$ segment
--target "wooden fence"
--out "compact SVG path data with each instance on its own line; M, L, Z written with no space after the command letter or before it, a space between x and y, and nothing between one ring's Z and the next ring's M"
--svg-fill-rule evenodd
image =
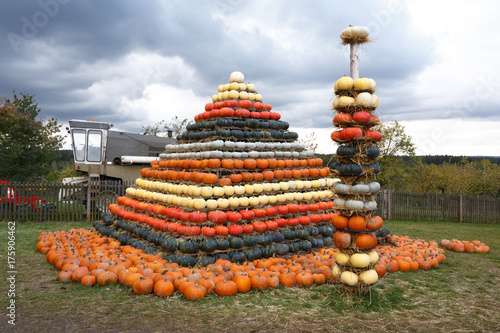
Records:
M72 184L16 182L0 184L0 221L79 221L88 219L93 220L99 219L102 212L107 210L109 204L115 202L117 197L124 194L127 187L131 186L130 182L103 182L95 181L88 184Z
M405 220L466 222L477 223L500 223L500 198L483 196L468 196L453 194L417 193L399 192L386 190L379 193L377 197L378 207L378 214L387 219Z
M106 211L109 204L116 202L117 197L124 194L127 187L131 186L130 182L93 182L88 185L82 184L36 183L15 182L10 184L0 184L0 197L2 201L0 205L0 221L79 221L87 219L94 220L100 219L101 212ZM378 209L377 214L385 219L443 221L481 223L500 223L500 198L480 196L465 196L449 194L417 193L400 192L385 190L377 194ZM85 204L90 201L90 205Z

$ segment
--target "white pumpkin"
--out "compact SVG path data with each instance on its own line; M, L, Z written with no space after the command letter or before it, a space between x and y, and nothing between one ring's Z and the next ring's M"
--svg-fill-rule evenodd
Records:
M351 192L354 194L365 194L370 192L370 189L368 185L364 184L358 184L351 187Z
M349 185L338 182L334 184L334 189L337 194L348 194L350 189L350 187Z
M264 186L261 184L253 184L254 189L254 193L262 193L264 190Z
M370 191L370 193L376 193L380 191L381 187L381 185L377 182L372 182L368 184Z
M253 185L249 184L245 184L244 186L245 190L245 193L248 194L253 194L255 190Z
M364 202L359 200L347 200L345 203L345 208L349 210L355 210L353 211L362 210L364 207Z
M201 188L201 195L204 197L210 197L212 196L214 192L213 188L208 186L205 186Z
M378 205L376 201L368 201L364 203L364 208L362 209L373 211L371 210L376 210Z
M368 253L368 254L370 258L370 265L376 264L378 262L379 258L379 256L377 252L373 250Z
M312 199L312 193L310 192L304 192L303 195L303 200L308 201Z
M351 255L351 259L350 261L352 266L355 267L360 268L364 268L370 265L370 257L368 254L364 253L355 253Z
M234 194L239 195L241 195L245 193L245 187L241 185L236 185L238 186L233 186L234 192Z
M230 197L229 199L228 197L229 205L232 207L238 207L240 205L239 198L235 197Z
M340 90L353 89L354 85L354 81L351 77L347 76L343 76L345 77L342 77L335 82L335 90Z
M336 198L334 201L334 206L336 209L340 209L344 208L345 204L345 200L344 200L340 198Z
M239 97L239 92L236 90L230 90L228 95L228 99L238 99Z
M239 94L239 98L242 99L249 99L249 93L245 91L241 91Z
M214 210L218 208L218 205L217 200L212 199L208 199L207 201L206 199L206 208L211 209L209 210Z
M218 205L218 208L220 208L224 209L228 207L229 207L229 203L228 199L223 198L219 198L217 201Z
M200 210L205 208L206 207L206 203L205 199L194 199L193 202L193 208L197 210Z
M343 252L338 252L335 260L337 264L341 265L345 265L349 263L350 260L350 256L347 254Z
M253 197L249 197L249 205L254 206L260 205L260 201L259 201L258 197L252 196Z
M231 73L229 79L230 82L241 83L245 82L244 81L244 77L243 73L242 73L238 71L235 71Z
M364 107L372 107L373 101L372 95L370 93L366 92L361 92L363 93L359 93L356 98L356 103L361 106Z
M341 275L342 271L340 270L339 266L335 265L332 269L332 275L336 278L338 279Z
M371 90L370 88L372 87L372 83L369 78L360 77L354 81L354 89L359 90Z
M224 196L224 188L220 187L214 187L213 190L213 194L214 196L218 196L219 197Z
M355 101L353 97L347 96L341 96L338 101L338 107L336 108L346 108L351 107L354 103Z
M239 197L239 202L240 206L245 207L247 207L249 204L249 198L244 196L243 197Z
M371 269L361 273L359 276L359 278L363 283L367 285L371 285L375 284L378 280L378 276L377 272L373 269Z
M269 196L265 195L260 195L258 198L260 206L261 205L265 205L269 203Z
M354 286L358 285L359 281L359 278L357 274L353 272L348 271L344 271L340 276L340 281L350 286Z
M269 196L269 204L275 204L277 201L277 197L273 195L271 196Z
M378 104L379 100L377 95L373 94L372 95L372 106L370 107L377 108L378 106Z

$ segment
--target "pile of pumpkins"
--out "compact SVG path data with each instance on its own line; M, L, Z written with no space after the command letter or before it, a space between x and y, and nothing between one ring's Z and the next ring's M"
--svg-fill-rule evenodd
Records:
M448 250L461 253L490 253L490 247L484 243L478 240L468 241L455 239L451 240L443 239L439 243Z
M374 80L367 78L359 78L355 80L348 76L344 76L336 81L334 87L336 96L333 102L333 108L336 113L333 119L333 123L337 128L331 135L332 140L339 145L336 152L336 162L331 166L333 174L341 180L333 185L337 198L333 201L339 215L332 217L332 224L337 229L333 238L335 246L340 250L337 256L337 265L333 271L343 285L346 291L352 293L362 293L378 281L378 275L374 268L379 260L377 252L373 250L377 243L377 235L383 226L383 219L376 215L377 207L375 196L382 188L376 180L376 176L380 171L380 166L376 161L380 152L376 144L382 137L381 133L372 128L379 123L379 118L373 114L378 105L378 97L374 94L376 85Z
M335 229L331 221L337 214L334 207L334 177L329 168L297 139L297 134L288 130L289 124L282 120L279 113L272 111L272 106L262 102L262 97L251 83L244 83L244 76L239 72L232 72L228 83L220 85L203 112L195 116L195 123L187 127L186 131L177 137L177 145L167 145L160 159L141 171L141 176L116 203L110 205L109 210L95 226L100 233L118 239L122 245L131 245L148 253L160 252L170 262L175 262L182 266L209 265L219 259L241 262L296 253L307 253L332 246Z

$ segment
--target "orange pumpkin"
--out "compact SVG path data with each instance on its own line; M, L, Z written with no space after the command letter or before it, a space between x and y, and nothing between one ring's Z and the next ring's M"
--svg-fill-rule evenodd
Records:
M193 283L186 287L183 293L184 297L189 300L194 301L204 298L207 294L207 290L203 286L196 284Z
M369 249L375 247L377 244L377 240L376 236L372 233L364 233L357 235L355 238L355 242L356 246L360 249Z

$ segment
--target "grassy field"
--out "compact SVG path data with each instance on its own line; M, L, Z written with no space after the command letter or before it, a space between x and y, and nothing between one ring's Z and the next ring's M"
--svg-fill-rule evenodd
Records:
M16 231L16 327L7 324L7 307L9 300L7 293L7 223L0 223L1 265L0 276L1 282L0 306L2 313L0 325L0 332L197 332L437 332L492 332L500 330L500 225L486 225L437 222L414 222L386 221L393 234L438 241L442 239L481 240L492 248L490 254L471 254L446 252L447 260L434 270L403 273L389 273L362 299L344 296L336 285L325 285L306 288L281 288L259 292L255 291L224 298L213 295L194 303L177 294L164 300L152 295L134 295L130 289L121 286L85 288L77 284L63 284L56 281L57 270L35 249L36 239L42 231L67 230L74 227L91 227L91 222L39 223L17 223Z

